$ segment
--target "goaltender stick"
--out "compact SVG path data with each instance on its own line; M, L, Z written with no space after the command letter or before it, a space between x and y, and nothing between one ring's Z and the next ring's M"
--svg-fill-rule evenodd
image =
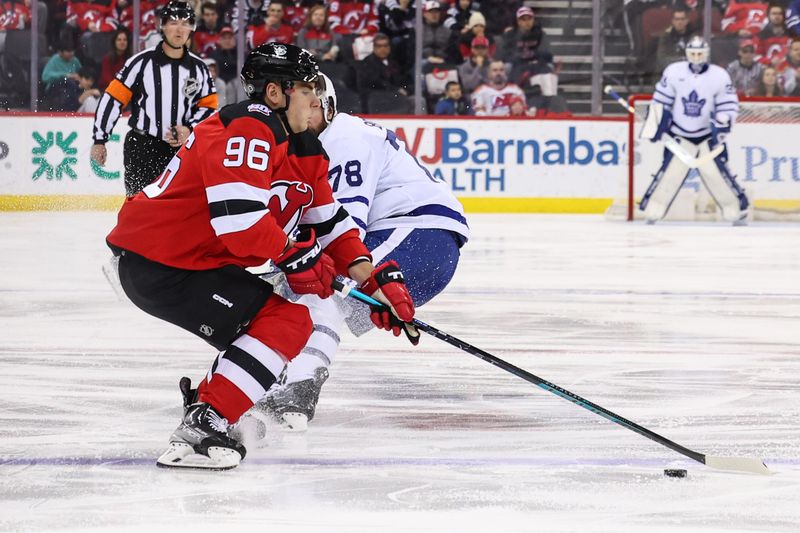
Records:
M736 225L745 224L749 207L749 200L728 168L728 155L724 143L725 138L730 132L738 114L738 97L729 75L723 68L709 63L709 44L698 36L694 36L686 46L686 61L675 62L667 67L656 87L640 137L656 142L667 136L673 137L687 155L678 158L673 151L665 149L663 162L639 204L647 222L651 225L665 216L690 170L687 159L697 158L697 170L704 185L721 211L723 219ZM713 158L702 158L721 145L724 149Z

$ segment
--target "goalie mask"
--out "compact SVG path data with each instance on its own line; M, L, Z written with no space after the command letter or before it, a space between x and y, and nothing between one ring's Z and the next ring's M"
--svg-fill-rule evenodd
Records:
M685 48L686 60L696 69L700 69L709 63L710 48L707 42L699 36L695 36L690 39Z

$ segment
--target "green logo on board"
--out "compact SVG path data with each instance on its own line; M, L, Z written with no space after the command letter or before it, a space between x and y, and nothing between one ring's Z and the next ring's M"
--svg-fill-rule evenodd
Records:
M77 133L73 131L70 135L65 138L63 133L48 131L44 137L38 132L33 132L33 139L39 145L32 148L32 163L38 166L32 176L32 180L37 180L44 175L49 180L61 180L65 175L74 180L78 177L73 167L77 162L77 149L71 146L73 142L77 137Z

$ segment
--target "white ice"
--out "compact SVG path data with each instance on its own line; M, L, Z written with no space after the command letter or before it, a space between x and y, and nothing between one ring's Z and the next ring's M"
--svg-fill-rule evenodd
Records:
M100 272L109 254L102 241L116 219L112 213L1 213L0 226L0 530L199 531L454 532L483 531L800 531L800 227L796 225L642 224L614 223L592 216L472 215L473 239L465 246L458 274L445 293L417 313L421 319L702 454L762 457L775 475L760 476L712 470L429 336L417 349L380 331L358 339L348 335L307 434L291 435L272 427L267 448L251 449L240 468L227 472L165 471L154 466L180 416L179 377L201 378L216 354L207 344L118 300ZM665 467L687 468L686 479L664 478Z

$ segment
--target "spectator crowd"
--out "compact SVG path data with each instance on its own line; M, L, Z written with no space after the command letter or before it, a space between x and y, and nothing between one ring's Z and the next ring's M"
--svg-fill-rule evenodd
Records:
M197 21L190 50L204 59L214 79L222 106L241 97L236 66L237 36L241 33L247 50L266 42L294 43L311 51L340 89L341 109L359 113L409 113L413 111L415 25L416 7L422 9L422 54L423 94L427 113L458 115L515 116L569 115L568 104L559 93L559 61L551 54L549 38L533 8L519 0L452 0L452 4L433 0L326 0L245 0L246 10L240 18L235 0L193 0ZM105 87L132 53L133 5L130 0L0 0L0 101L0 107L15 107L7 95L20 94L18 107L23 107L28 88L26 60L11 51L10 32L30 29L32 5L38 7L40 32L47 55L41 62L40 109L91 112ZM800 0L775 0L768 4L756 1L715 0L711 59L727 68L740 94L751 96L800 96ZM621 1L616 20L612 8L606 14L614 25L627 28L640 73L651 77L642 85L646 88L668 63L683 59L686 42L702 29L702 1L650 0ZM140 4L140 50L159 43L159 12L167 0L142 0Z
M800 96L800 0L772 0L768 3L755 0L713 2L711 27L713 36L711 40L712 61L726 68L739 94L745 96L777 97ZM626 20L631 31L633 49L637 51L639 71L650 76L650 82L670 63L683 59L686 44L692 36L701 32L703 24L703 4L697 0L687 0L683 2L647 2L634 0L626 3ZM659 23L667 26L654 37L650 36L652 27L657 30ZM655 70L648 70L648 65L655 65Z

